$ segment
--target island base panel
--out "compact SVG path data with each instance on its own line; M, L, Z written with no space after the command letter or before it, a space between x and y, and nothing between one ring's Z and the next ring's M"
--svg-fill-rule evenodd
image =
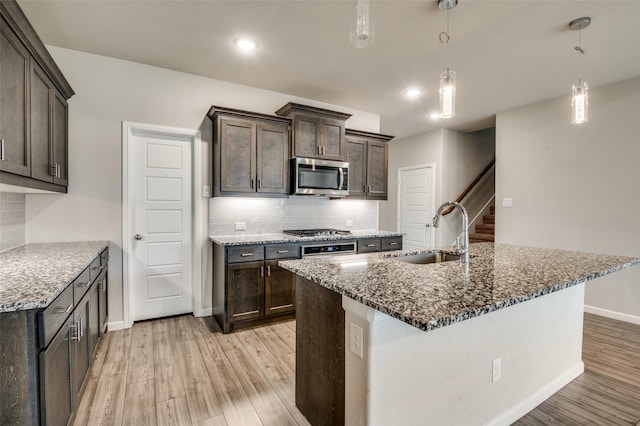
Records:
M345 365L344 314L341 295L303 278L298 275L296 293L296 378L295 399L297 407L312 425L345 425Z

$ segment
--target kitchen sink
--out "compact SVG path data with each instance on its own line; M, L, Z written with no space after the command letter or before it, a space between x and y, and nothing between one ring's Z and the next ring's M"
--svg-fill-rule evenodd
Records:
M443 252L429 252L427 253L395 257L394 260L415 264L428 264L445 262L457 260L460 260L461 255Z

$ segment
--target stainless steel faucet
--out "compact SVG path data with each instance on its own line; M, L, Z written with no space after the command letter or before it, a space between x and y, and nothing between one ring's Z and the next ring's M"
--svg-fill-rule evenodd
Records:
M469 260L469 244L468 221L468 215L466 210L460 203L449 201L442 204L438 209L432 220L432 227L438 227L440 219L444 210L449 207L454 207L460 210L462 218L463 238L461 243L458 237L456 239L456 248L459 254L464 255L463 261L468 264Z

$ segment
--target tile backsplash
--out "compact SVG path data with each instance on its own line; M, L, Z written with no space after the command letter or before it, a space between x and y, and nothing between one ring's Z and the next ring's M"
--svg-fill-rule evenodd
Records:
M285 229L331 228L357 230L378 230L378 202L363 200L332 200L322 197L293 197L286 199L279 198L275 199L228 197L216 197L209 200L209 235L255 234L278 233ZM235 231L235 222L246 222L246 231ZM353 226L347 227L347 221L351 221Z
M0 251L2 251L25 244L25 194L5 192L0 192Z

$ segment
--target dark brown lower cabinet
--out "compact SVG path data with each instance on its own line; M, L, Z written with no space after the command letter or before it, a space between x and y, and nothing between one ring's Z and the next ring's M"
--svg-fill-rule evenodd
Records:
M72 363L72 384L74 395L74 406L77 407L80 401L85 377L90 365L91 357L89 341L89 327L90 321L89 294L86 294L74 310L73 319L73 325L71 329Z
M231 322L259 318L264 315L264 262L249 262L247 263L232 264L227 267L228 279L228 309Z
M262 323L286 317L293 317L295 310L295 274L278 266L278 260L299 258L300 253L300 244L280 244L237 246L225 247L214 243L213 304L213 314L223 333L229 333L234 328Z
M39 382L41 399L41 425L62 426L67 425L73 411L73 395L71 376L72 355L71 348L71 339L73 316L70 316L61 328L46 350L39 353Z
M101 335L107 332L108 306L107 289L108 291L108 270L106 260L103 259L103 269L98 279L99 304L98 309L98 314L99 334Z
M89 352L91 358L97 346L100 333L99 312L99 301L100 291L99 286L100 282L96 280L89 291L89 320L87 324Z
M265 290L266 299L265 302L265 315L274 315L292 312L295 310L296 275L279 266L277 261L270 261L266 263Z

